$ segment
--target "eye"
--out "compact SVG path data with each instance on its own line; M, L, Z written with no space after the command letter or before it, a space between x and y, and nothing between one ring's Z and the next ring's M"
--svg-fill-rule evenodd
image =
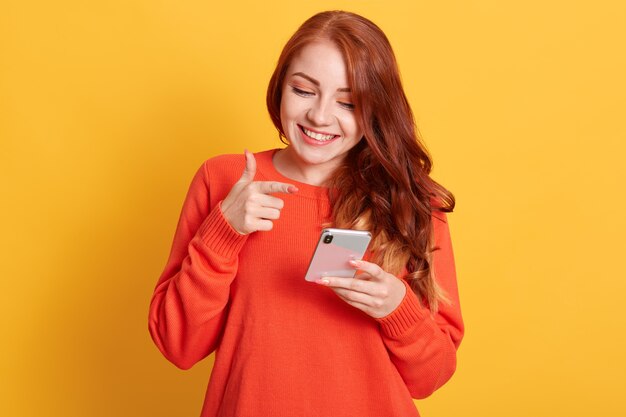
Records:
M354 104L345 102L338 102L339 105L344 108L351 111L354 110L355 107Z
M313 93L303 90L294 86L292 86L292 91L297 95L304 97L309 97L313 95Z

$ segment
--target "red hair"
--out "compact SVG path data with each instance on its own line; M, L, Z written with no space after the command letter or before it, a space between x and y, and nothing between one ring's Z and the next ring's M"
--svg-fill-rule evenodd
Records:
M432 267L433 242L432 211L451 212L455 204L454 195L429 177L433 162L418 135L411 109L403 89L396 60L390 44L382 30L371 21L353 13L341 11L327 11L315 15L302 24L284 47L268 87L267 105L270 116L282 139L285 135L280 121L280 108L282 89L288 66L295 55L305 46L318 40L331 40L339 49L345 59L356 119L365 136L348 154L329 180L334 226L339 227L369 230L373 236L370 261L378 264L386 271L399 275L406 271L406 277L414 290L433 312L437 310L438 301L447 299L437 284Z

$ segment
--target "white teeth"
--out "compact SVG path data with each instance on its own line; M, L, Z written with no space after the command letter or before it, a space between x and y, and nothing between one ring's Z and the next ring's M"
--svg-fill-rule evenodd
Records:
M326 135L310 131L303 127L302 129L306 135L316 140L321 141L327 141L332 139L336 136L334 135Z

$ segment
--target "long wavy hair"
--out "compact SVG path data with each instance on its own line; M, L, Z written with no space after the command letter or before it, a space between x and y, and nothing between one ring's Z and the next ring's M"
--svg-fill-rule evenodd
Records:
M379 264L384 270L397 275L404 274L416 294L435 313L440 301L447 301L447 297L437 283L432 262L434 250L432 216L434 211L451 212L455 204L454 196L429 176L433 163L419 137L412 112L403 89L396 60L388 39L379 27L364 17L346 11L327 11L315 15L304 22L285 45L269 84L266 98L269 114L282 140L285 136L280 119L280 108L282 89L288 67L294 56L305 46L316 41L330 40L339 48L345 60L357 122L364 132L364 138L352 149L339 167L334 171L328 183L332 207L332 220L335 227L369 230L372 234L370 261Z

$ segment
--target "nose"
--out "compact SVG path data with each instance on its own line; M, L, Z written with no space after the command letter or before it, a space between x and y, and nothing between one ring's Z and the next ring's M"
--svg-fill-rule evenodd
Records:
M311 108L308 110L307 115L308 119L313 123L318 126L326 126L332 123L332 114L331 110L332 106L328 101L320 98L313 103Z

